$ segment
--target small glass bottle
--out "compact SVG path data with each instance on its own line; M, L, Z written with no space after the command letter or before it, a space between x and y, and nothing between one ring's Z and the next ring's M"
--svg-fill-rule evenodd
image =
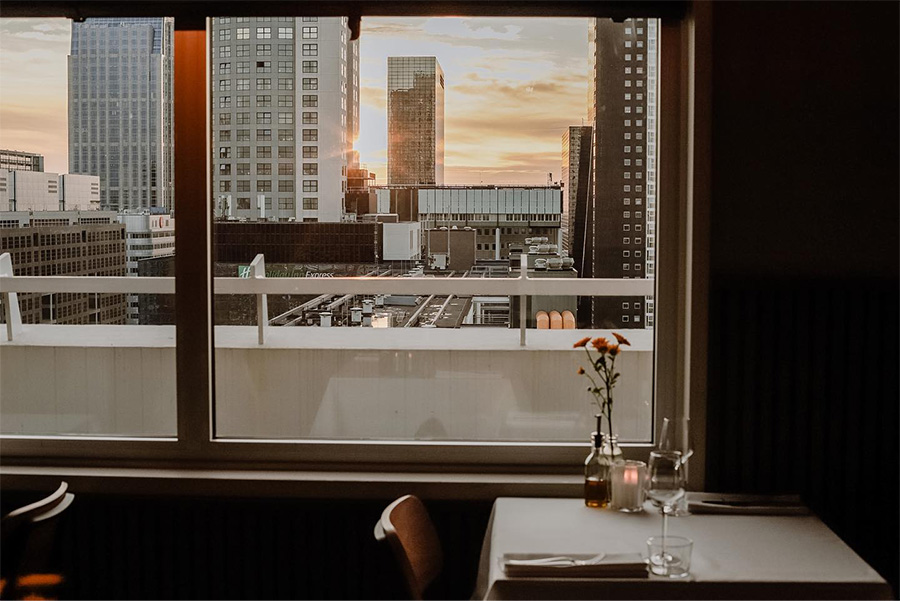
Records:
M590 507L604 508L609 505L611 498L611 488L612 464L622 461L622 452L617 443L617 437L603 434L601 428L601 416L598 415L598 430L591 434L592 449L585 461L585 486L584 490L585 504Z

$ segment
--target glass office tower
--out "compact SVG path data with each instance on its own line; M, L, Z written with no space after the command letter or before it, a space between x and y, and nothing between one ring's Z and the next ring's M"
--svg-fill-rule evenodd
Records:
M102 209L116 210L161 207L171 210L173 201L173 57L174 23L172 18L93 18L80 23L73 23L70 54L68 58L69 173L100 176L100 204Z
M388 57L388 185L443 185L444 179L444 75L436 57Z

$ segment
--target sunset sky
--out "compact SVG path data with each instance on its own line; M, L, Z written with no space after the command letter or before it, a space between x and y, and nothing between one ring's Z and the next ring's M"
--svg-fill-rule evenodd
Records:
M384 184L386 169L386 65L388 56L417 55L436 56L444 69L446 85L445 126L445 175L447 183L546 183L548 171L560 179L560 138L567 125L580 125L586 114L588 64L586 19L431 18L364 18L361 42L361 130L357 146L362 159ZM67 172L66 59L69 50L70 22L64 19L0 19L0 147L44 153L46 171Z

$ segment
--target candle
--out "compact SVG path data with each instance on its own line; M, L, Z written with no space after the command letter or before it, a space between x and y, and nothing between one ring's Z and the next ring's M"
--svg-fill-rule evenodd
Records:
M643 484L646 471L646 463L638 461L626 461L612 466L612 477L611 506L615 509L627 512L636 512L642 510L644 498Z

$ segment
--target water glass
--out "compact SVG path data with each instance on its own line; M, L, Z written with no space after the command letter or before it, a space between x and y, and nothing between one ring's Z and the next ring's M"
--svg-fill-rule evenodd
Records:
M669 536L665 537L652 537L647 540L647 547L648 569L651 574L658 576L675 579L685 578L690 575L691 556L693 543L691 539L679 536Z

